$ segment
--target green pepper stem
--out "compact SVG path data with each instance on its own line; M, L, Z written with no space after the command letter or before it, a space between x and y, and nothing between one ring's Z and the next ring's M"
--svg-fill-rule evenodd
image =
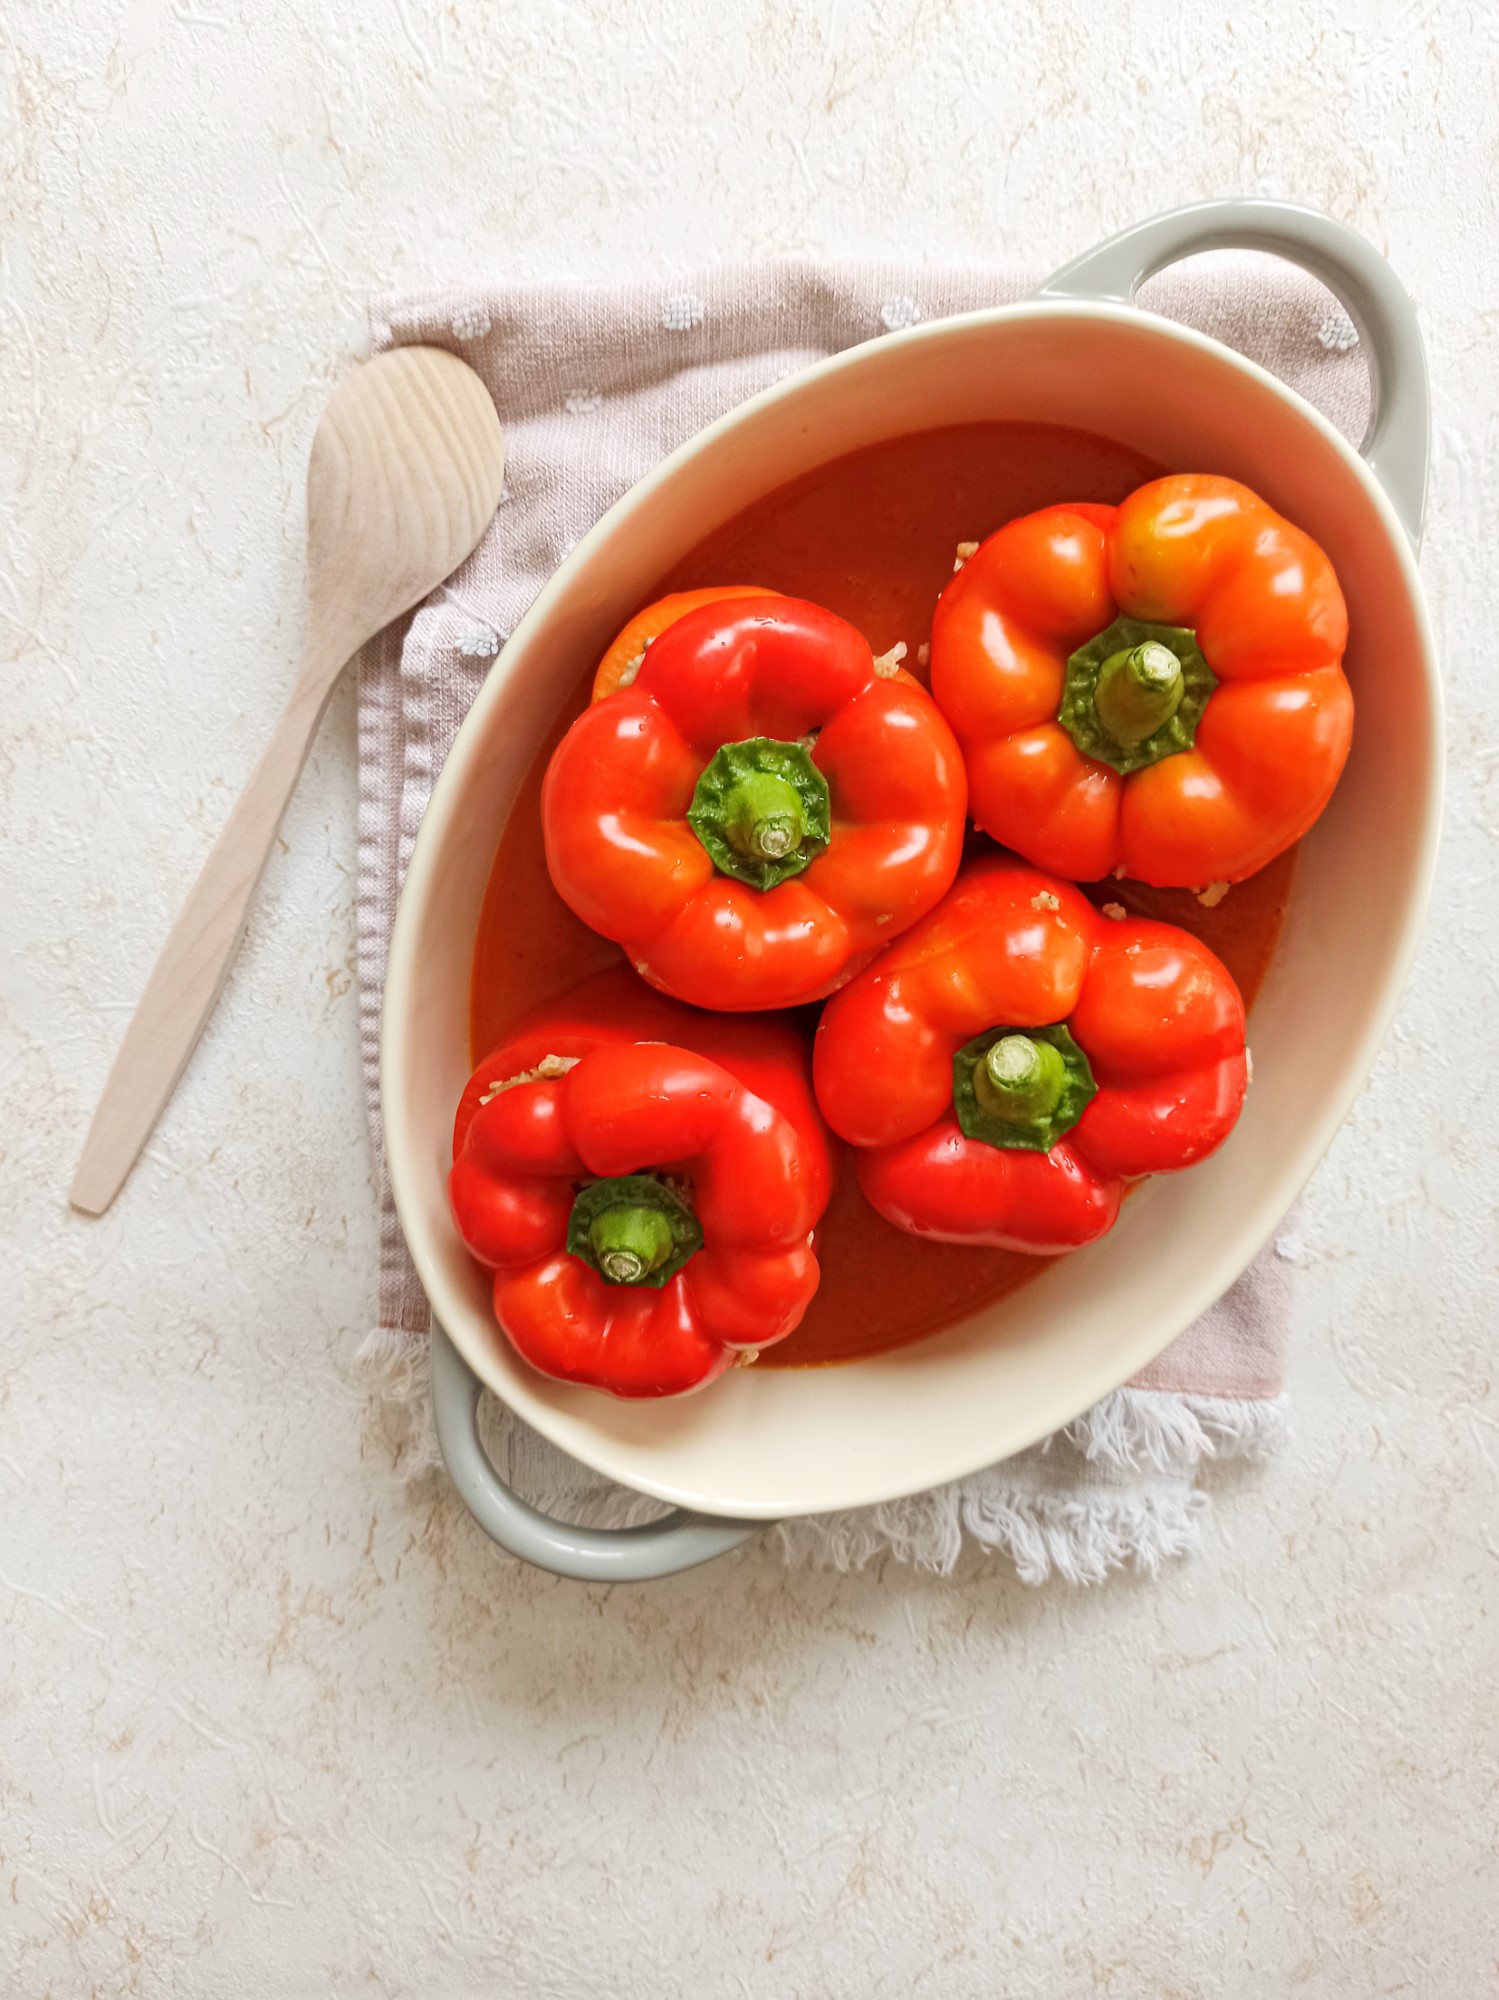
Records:
M1100 668L1093 701L1099 722L1119 745L1132 750L1164 726L1181 706L1185 688L1182 664L1170 647L1152 639L1110 655Z
M953 1057L953 1110L963 1136L1000 1148L1048 1152L1078 1121L1098 1091L1086 1055L1063 1023L1025 1028L995 1026L956 1050Z
M830 799L826 780L812 760L807 741L790 742L758 737L721 745L699 776L686 819L719 871L764 892L806 869L829 844L831 833Z
M680 1187L650 1172L597 1179L579 1188L567 1223L566 1250L611 1283L662 1288L703 1245L703 1231Z
M642 1205L606 1208L592 1219L588 1235L601 1275L614 1284L638 1284L650 1276L672 1253L676 1243L669 1219L660 1209Z
M771 772L748 772L726 791L723 809L723 834L738 852L750 858L777 861L799 849L805 833L805 822L800 795L792 784Z
M974 1065L973 1086L976 1099L986 1112L1020 1124L1049 1116L1057 1108L1067 1081L1066 1066L1058 1049L1016 1031L997 1041Z

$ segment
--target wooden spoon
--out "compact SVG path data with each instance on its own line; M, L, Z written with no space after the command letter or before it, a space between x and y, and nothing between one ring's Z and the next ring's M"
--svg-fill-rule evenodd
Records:
M477 375L453 353L411 345L386 353L361 367L336 389L314 437L308 475L309 626L303 659L286 708L172 930L124 1038L87 1137L69 1197L76 1208L98 1215L110 1206L179 1079L226 982L269 851L335 684L355 650L448 577L477 545L499 504L504 462L502 431L490 395Z

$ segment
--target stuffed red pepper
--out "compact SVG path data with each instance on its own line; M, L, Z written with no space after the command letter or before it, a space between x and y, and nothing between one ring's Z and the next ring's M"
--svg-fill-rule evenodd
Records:
M937 902L956 874L964 828L967 782L953 735L926 693L891 661L876 662L865 639L847 622L808 602L764 595L705 604L670 623L650 645L632 681L588 707L558 747L546 776L542 806L548 865L558 893L587 924L622 944L640 975L662 990L710 1009L755 1010L795 1005L828 994Z
M887 1220L917 1236L1052 1255L1092 1241L1113 1226L1126 1181L1186 1167L1214 1152L1238 1119L1246 1084L1245 1021L1240 993L1222 963L1191 935L1163 923L1099 913L1068 883L996 858L968 866L943 903L828 1004L816 1037L814 1072L819 1104L833 1129L858 1147L857 1172L866 1198Z
M977 548L938 601L931 643L932 692L964 747L974 819L993 838L1036 864L1078 881L1118 872L1154 885L1198 888L1251 875L1308 831L1330 799L1350 749L1354 702L1341 665L1349 626L1333 565L1319 546L1245 487L1221 476L1179 475L1151 482L1118 506L1054 506L1009 523Z
M696 1389L796 1328L818 1285L813 1230L827 1202L831 1178L826 1136L807 1082L805 1048L793 1032L771 1023L728 1022L692 1015L618 975L599 980L513 1034L476 1069L458 1108L449 1189L452 1212L469 1251L494 1271L495 1317L516 1350L541 1373L629 1398L664 1397Z

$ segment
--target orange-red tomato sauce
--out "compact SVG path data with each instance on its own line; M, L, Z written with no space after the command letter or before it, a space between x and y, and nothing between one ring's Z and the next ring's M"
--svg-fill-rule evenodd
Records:
M758 583L820 603L859 626L877 653L906 642L906 667L920 675L916 652L929 638L933 605L953 570L956 543L982 539L1014 516L1063 501L1115 502L1162 469L1111 441L1050 427L1004 424L966 426L891 440L834 461L759 501L699 544L650 594L724 583ZM886 1224L863 1200L846 1153L819 1237L822 1284L799 1330L763 1354L761 1366L800 1366L849 1360L904 1344L952 1324L1045 1271L1051 1259L920 1242ZM576 685L528 772L498 846L476 940L470 1008L471 1060L477 1063L525 1013L623 959L621 951L578 921L555 894L546 871L539 805L542 778L552 750L588 698L596 660L578 660ZM1114 881L1085 888L1096 899L1179 924L1219 954L1251 1002L1270 961L1288 902L1295 862L1294 848L1208 910L1191 893ZM810 1041L818 1009L797 1011Z

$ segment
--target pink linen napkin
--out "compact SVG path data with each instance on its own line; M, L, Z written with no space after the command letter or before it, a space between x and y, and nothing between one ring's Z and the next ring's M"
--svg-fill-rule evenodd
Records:
M428 1306L408 1257L384 1176L378 1080L379 1007L397 894L434 780L489 666L546 578L606 509L670 450L758 390L840 349L925 320L1020 299L1034 281L1014 274L883 266L763 265L725 266L684 278L601 284L475 285L382 298L371 311L374 348L428 342L458 351L489 385L507 433L507 480L497 517L474 556L400 629L375 640L360 659L358 954L365 1081L382 1189L379 1321L360 1351L394 1412L402 1469L413 1474L436 1464L427 1396ZM1011 1557L1026 1580L1094 1581L1125 1562L1147 1570L1196 1546L1207 1499L1198 1482L1205 1460L1265 1453L1283 1430L1282 1377L1296 1239L1282 1234L1229 1293L1143 1372L1053 1439L952 1487L880 1508L789 1524L775 1531L788 1557L850 1565L887 1552L946 1571L968 1536ZM1323 289L1281 264L1235 255L1201 259L1151 282L1141 302L1235 347L1286 380L1356 441L1368 415L1367 377L1352 325ZM489 1443L502 1475L549 1512L618 1525L650 1516L653 1506L581 1469L503 1410L490 1412Z

